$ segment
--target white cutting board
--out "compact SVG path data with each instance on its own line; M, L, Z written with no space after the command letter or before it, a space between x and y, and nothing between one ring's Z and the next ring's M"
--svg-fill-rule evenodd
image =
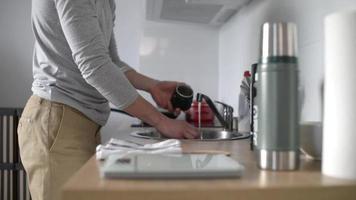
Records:
M226 155L218 154L130 154L125 156L119 155L111 155L100 168L101 175L105 178L226 178L241 177L244 167L236 161Z

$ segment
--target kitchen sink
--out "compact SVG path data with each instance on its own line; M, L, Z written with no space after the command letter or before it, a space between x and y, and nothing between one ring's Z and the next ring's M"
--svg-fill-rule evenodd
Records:
M236 131L228 131L224 130L221 128L203 128L199 130L201 134L200 138L192 139L186 139L189 140L196 140L211 141L230 140L245 139L250 137L250 133L248 132L241 133ZM148 129L146 130L142 130L136 131L131 133L131 136L140 138L151 139L156 139L160 140L164 139L168 139L168 138L160 134L157 130L153 129Z

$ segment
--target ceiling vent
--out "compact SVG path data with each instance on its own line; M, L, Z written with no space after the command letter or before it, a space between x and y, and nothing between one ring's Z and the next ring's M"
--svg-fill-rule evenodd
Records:
M146 7L146 16L148 20L158 21L163 22L181 22L190 23L211 25L215 26L219 26L223 24L229 20L243 5L247 4L251 0L147 0Z

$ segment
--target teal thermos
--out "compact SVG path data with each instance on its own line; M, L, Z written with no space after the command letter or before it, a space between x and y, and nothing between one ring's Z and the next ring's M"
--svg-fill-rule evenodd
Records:
M260 59L257 68L256 77L256 93L254 109L254 143L258 157L258 166L260 169L273 170L294 170L298 168L299 164L299 133L298 126L299 122L298 105L298 75L297 42L297 29L295 24L291 23L264 23L262 27L260 53Z

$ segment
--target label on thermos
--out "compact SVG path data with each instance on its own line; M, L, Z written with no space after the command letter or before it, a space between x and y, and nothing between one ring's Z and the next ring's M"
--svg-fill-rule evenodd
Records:
M253 137L253 145L256 146L257 146L258 142L258 134L257 134L259 129L258 122L258 106L256 103L256 98L258 94L256 87L256 84L258 80L257 66L257 64L253 70L253 79L251 87L252 87L252 102L253 102L251 111L252 113L252 119L251 119L253 123L252 131Z
M253 131L253 142L254 146L257 146L258 142L257 144L258 134L257 135L258 130L258 106L256 105L254 105L252 110L253 114L252 112L253 116L253 126L254 124Z

